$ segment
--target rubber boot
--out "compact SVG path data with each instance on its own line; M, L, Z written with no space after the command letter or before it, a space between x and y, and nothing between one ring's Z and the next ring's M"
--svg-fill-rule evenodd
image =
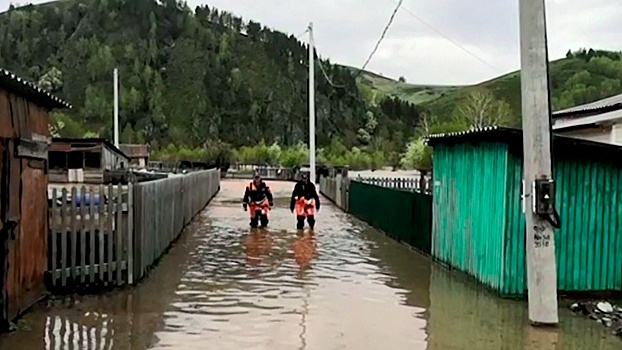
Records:
M304 224L305 218L304 216L297 216L297 228L298 230L302 230L304 228Z
M268 216L264 214L265 215L261 215L260 219L261 227L265 228L266 227L268 226L269 221Z
M253 228L257 228L258 226L258 218L259 217L255 216L251 218L250 223L250 227Z
M311 215L307 217L307 221L309 225L310 229L314 229L315 221L315 220L314 216Z

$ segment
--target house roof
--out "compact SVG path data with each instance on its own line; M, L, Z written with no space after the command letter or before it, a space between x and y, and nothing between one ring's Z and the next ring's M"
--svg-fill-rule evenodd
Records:
M0 88L28 99L48 109L56 109L73 108L70 104L42 89L35 84L17 76L14 74L0 67Z
M564 116L588 114L601 113L616 110L622 109L622 94L619 94L605 98L600 100L585 104L553 112L553 116L556 118L564 117Z
M433 147L437 145L446 144L474 143L485 142L498 142L508 144L514 148L522 150L523 139L521 129L500 127L487 127L472 129L467 131L430 135L426 143ZM622 164L622 147L612 144L592 141L553 134L553 147L555 154L563 153L573 155L583 154L592 157L601 156L605 157L610 161L614 161Z
M114 152L120 155L129 161L131 159L122 151L118 148L112 143L106 139L102 138L52 138L52 149L55 142L56 143L91 143L102 144Z
M572 118L554 121L553 130L562 130L574 128L584 127L606 122L611 122L622 118L622 108L613 111L576 118Z

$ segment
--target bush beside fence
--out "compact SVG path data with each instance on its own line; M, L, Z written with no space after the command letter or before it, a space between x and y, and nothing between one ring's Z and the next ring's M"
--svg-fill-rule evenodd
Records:
M352 180L349 186L349 212L356 217L383 231L396 240L406 243L426 254L430 254L431 247L432 201L432 196L416 192L381 187Z

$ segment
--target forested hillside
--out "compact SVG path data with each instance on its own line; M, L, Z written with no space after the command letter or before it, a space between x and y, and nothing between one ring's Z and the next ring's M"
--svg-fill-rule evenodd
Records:
M111 138L113 106L112 70L118 67L121 86L120 119L123 142L149 142L157 149L196 149L208 145L213 149L217 144L226 149L260 144L290 146L306 141L308 136L307 89L308 51L306 45L294 37L266 27L254 21L246 21L230 13L206 6L190 9L182 2L171 0L67 0L35 6L12 7L0 16L0 65L36 82L72 103L76 108L56 115L58 133L64 136L96 135ZM369 104L361 94L350 70L323 59L316 68L317 145L347 152L362 150L370 154L382 149L383 156L401 152L419 121L419 109L400 100L384 99ZM323 77L322 67L335 85L346 88L335 88Z

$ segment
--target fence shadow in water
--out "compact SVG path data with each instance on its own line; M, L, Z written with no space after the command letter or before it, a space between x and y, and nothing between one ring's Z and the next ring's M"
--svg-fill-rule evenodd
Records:
M188 251L194 249L195 241L189 233L181 236L176 249L171 249L169 254L163 257L148 279L144 280L134 288L127 288L96 295L55 297L44 304L36 305L31 312L25 315L22 322L28 329L0 336L0 349L42 349L46 350L119 349L146 349L158 343L156 332L164 327L164 319L173 299L177 297L176 291L185 271L181 266L186 266L191 256ZM205 226L206 217L200 216L185 229L191 232Z

